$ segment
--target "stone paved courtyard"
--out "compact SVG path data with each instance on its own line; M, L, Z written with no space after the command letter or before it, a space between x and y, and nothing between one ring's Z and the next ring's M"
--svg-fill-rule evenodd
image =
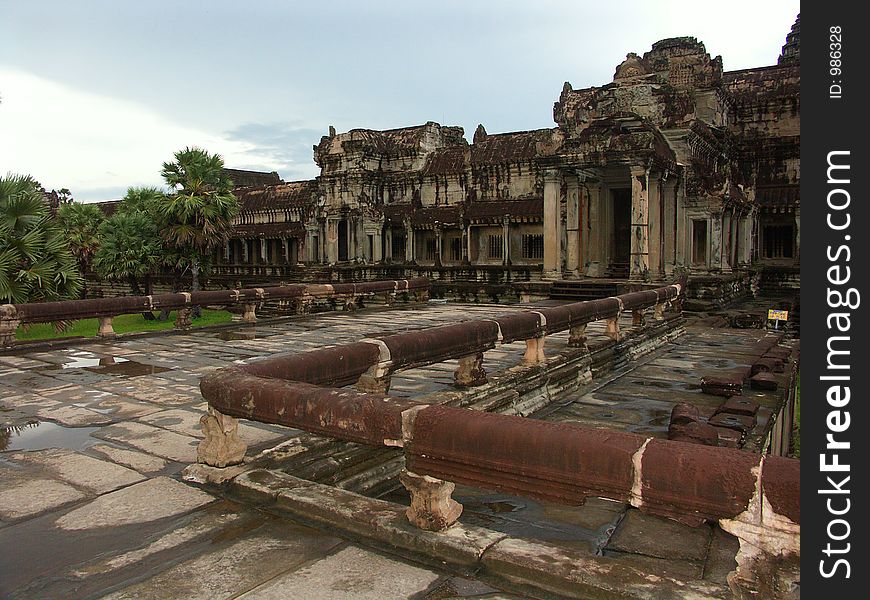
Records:
M200 417L206 408L197 387L202 374L237 361L355 341L367 336L491 316L528 306L430 304L426 305L336 313L262 323L256 326L103 342L85 340L68 346L0 355L0 420L6 425L0 443L0 598L384 598L513 597L476 580L471 572L463 576L389 556L324 530L304 526L213 495L180 479L181 470L196 459ZM460 488L458 496L467 506L465 520L539 539L558 539L567 544L589 544L592 553L624 553L643 566L718 581L731 569L735 542L705 529L687 533L685 526L646 517L610 501L589 502L583 513ZM740 360L740 345L762 333L690 328L689 334L586 391L552 406L543 417L663 435L672 403L688 397L700 406L713 405L692 383L700 370ZM451 386L455 361L397 373L391 394L416 396ZM274 445L295 432L282 427L243 422L239 433L250 446L248 454ZM525 346L518 342L486 353L486 369L491 373L520 363ZM567 334L548 337L547 353L557 353L566 346ZM603 323L590 324L589 336L603 336ZM673 537L679 537L681 552L674 553ZM622 325L630 330L630 316Z

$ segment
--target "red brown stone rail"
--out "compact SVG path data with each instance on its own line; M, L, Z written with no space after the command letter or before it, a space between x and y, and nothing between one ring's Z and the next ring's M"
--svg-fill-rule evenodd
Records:
M245 447L237 441L235 417L285 425L344 440L373 445L403 446L407 469L401 479L413 497L408 519L422 528L439 530L456 521L462 508L450 498L455 482L569 504L582 504L590 495L626 502L644 511L695 525L714 520L742 541L738 564L750 573L758 559L799 555L799 461L724 448L708 447L632 434L415 402L386 396L393 371L458 358L457 386L484 384L483 353L501 343L526 340L526 364L545 363L544 340L548 334L570 330L569 345L584 346L586 324L603 318L614 344L619 338L619 314L631 309L635 323L642 323L645 309L652 308L656 319L664 319L664 305L678 300L682 287L674 285L605 299L537 309L509 315L369 339L347 345L269 359L221 369L202 378L201 388L211 413L203 417L204 430L222 432L223 437L212 435L201 447L199 462L221 467L242 461ZM356 390L338 388L356 382Z
M345 308L354 308L359 299L383 294L387 303L394 301L397 294L409 293L420 299L428 297L429 281L426 277L404 280L390 280L353 283L319 284L297 284L271 287L172 293L143 296L129 296L21 304L0 305L0 347L8 347L14 343L15 331L20 324L68 321L97 317L100 321L99 337L109 338L115 336L111 321L115 316L160 310L177 310L176 329L187 329L191 326L190 309L196 306L244 306L243 322L256 322L256 305L266 301L286 301L294 304L297 312L308 312L315 301L324 299L345 301Z

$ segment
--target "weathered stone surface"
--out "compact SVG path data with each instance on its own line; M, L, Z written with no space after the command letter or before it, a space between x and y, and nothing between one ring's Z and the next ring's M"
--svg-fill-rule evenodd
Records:
M440 531L452 525L459 517L462 511L462 506L450 497L455 488L455 484L405 470L400 474L400 480L411 496L411 505L406 512L408 519L413 525L428 531Z
M40 478L17 478L10 481L4 472L0 486L0 520L9 521L32 516L82 499L86 497L84 493L69 485L52 479Z
M439 578L439 574L428 570L406 564L357 547L350 547L301 569L279 577L272 581L256 588L239 598L246 600L281 600L292 597L314 600L381 600L385 598L409 598L421 593Z
M612 550L666 559L682 559L700 561L705 559L712 529L708 526L691 527L663 518L644 514L637 510L629 510L617 529L607 546L607 550Z
M210 407L208 414L202 416L200 420L202 427L204 438L197 447L197 461L214 467L224 467L242 462L247 448L246 444L238 438L238 421Z
M275 525L243 538L170 568L143 582L106 596L106 600L177 600L211 600L217 598L235 597L272 580L279 575L296 568L300 565L319 558L327 551L336 546L340 540L301 527Z
M722 587L700 582L685 581L643 571L623 563L618 558L594 557L572 552L549 544L509 538L499 542L487 550L483 557L483 563L487 572L504 579L514 585L529 586L562 596L573 598L629 598L663 600L677 598L728 598L728 592Z
M14 454L10 457L16 461L40 466L47 472L66 482L95 494L101 494L144 480L143 476L136 472L113 463L101 460L69 450L54 449Z
M90 447L89 451L98 453L106 457L116 463L130 468L144 474L151 474L156 473L164 469L167 465L167 461L158 457L140 452L120 448L106 444L97 444Z
M362 536L377 543L430 556L453 564L471 566L476 565L485 549L506 535L479 527L467 526L457 523L442 532L428 532L411 525L406 517L404 507L388 502L369 498L343 490L318 484L310 484L283 491L277 494L276 508L294 515L343 531Z
M95 437L128 444L145 452L174 461L185 463L191 463L196 462L196 448L199 441L197 438L186 436L160 428L135 422L124 422L106 427L95 433Z
M148 522L167 517L184 513L214 501L211 495L190 486L165 477L158 477L104 495L79 508L73 510L58 519L56 523L58 527L70 530L81 530Z

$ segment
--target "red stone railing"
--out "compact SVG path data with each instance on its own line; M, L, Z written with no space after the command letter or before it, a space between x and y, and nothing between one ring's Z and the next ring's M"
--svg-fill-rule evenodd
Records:
M221 467L242 461L246 447L238 439L236 417L284 425L352 442L403 447L407 469L400 478L413 497L408 519L422 528L439 530L456 521L462 508L449 497L456 482L569 504L581 504L589 495L627 502L641 510L696 525L711 519L740 538L745 568L759 556L799 555L799 461L625 433L416 402L387 396L391 375L397 370L459 358L455 379L459 387L486 383L482 353L498 344L526 341L525 364L544 364L544 342L548 334L569 330L569 346L584 346L586 324L605 319L607 335L616 343L620 337L618 316L631 309L636 324L642 324L645 310L652 308L655 320L663 320L665 304L678 301L682 286L671 286L599 300L531 310L515 314L363 340L356 343L292 355L286 355L221 369L202 378L201 389L211 413L202 419L207 436L200 447L199 462ZM340 388L355 383L357 390Z
M343 301L346 308L353 308L363 298L383 295L386 303L392 303L398 294L408 293L420 298L428 297L429 281L426 277L407 280L397 280L336 284L299 284L270 287L173 293L142 296L129 296L21 304L0 305L0 346L7 347L14 343L16 329L22 324L70 321L87 318L100 319L99 337L108 338L115 337L112 321L115 316L160 310L177 310L175 328L188 329L191 325L191 309L196 306L240 306L244 307L243 322L256 323L256 306L267 301L280 301L292 303L297 313L306 313L317 300Z

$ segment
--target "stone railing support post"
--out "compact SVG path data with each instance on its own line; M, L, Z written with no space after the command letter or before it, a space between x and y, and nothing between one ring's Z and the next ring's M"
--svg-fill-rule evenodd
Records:
M527 364L540 364L546 361L546 358L544 352L545 336L539 337L526 340L526 349L523 360Z
M361 392L366 393L370 393L385 394L389 391L391 383L391 373L392 371L390 363L378 363L370 368L360 376L356 384L356 389Z
M244 306L244 312L242 317L242 321L246 323L257 323L256 308L256 303L245 303Z
M463 507L451 497L456 484L431 477L403 470L400 476L400 481L409 492L411 497L411 503L406 512L408 520L418 528L428 531L441 531L453 525L462 513Z
M606 329L605 333L608 337L614 341L620 341L620 336L619 313L616 316L606 319Z
M0 347L8 347L13 345L15 340L15 335L20 322L17 311L14 305L7 304L0 306Z
M176 318L174 323L175 329L182 330L190 330L192 323L191 319L192 317L192 312L190 308L179 308L176 313Z
M243 462L247 445L238 438L238 420L223 414L210 406L207 414L201 417L200 422L205 436L198 446L197 451L197 462L211 466L221 468Z
M99 326L98 337L103 338L114 338L116 334L113 328L113 316L108 316L106 317L99 317Z
M637 327L643 326L645 323L645 313L644 309L636 309L632 311L632 326Z
M454 374L455 385L462 387L470 387L485 384L487 381L485 369L483 367L483 352L465 356L460 358L458 368Z
M313 303L313 298L309 296L302 296L296 300L295 305L295 313L299 315L303 315L310 314Z
M571 326L569 330L569 334L568 345L572 347L582 347L586 345L587 341L586 330L588 324L584 324Z
M663 302L658 304L654 305L654 320L660 321L664 320L664 315L665 305Z

